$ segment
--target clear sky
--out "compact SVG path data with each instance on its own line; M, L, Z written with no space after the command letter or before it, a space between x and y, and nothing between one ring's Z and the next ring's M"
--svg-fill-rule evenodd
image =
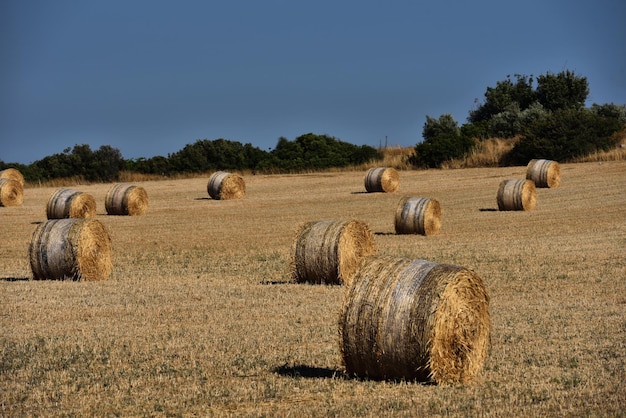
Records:
M27 164L78 144L89 144L93 151L106 144L119 149L125 159L168 155L199 139L224 138L271 150L281 135L291 140L304 133L327 134L354 144L412 146L421 141L425 118L450 113L460 125L467 122L468 113L488 88L514 74L539 75L569 70L588 78L590 93L586 105L610 103L626 104L626 0L433 1L222 0L0 0L0 160Z

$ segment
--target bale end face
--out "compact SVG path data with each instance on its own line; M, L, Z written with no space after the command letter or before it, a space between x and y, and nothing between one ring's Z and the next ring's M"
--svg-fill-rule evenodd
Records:
M11 206L19 206L23 204L23 188L21 183L13 178L4 178L0 178L0 206L6 207Z
M12 179L18 182L22 187L23 188L25 184L24 178L21 172L18 170L14 168L6 168L8 169L1 170L0 173L0 179L4 178L11 179Z

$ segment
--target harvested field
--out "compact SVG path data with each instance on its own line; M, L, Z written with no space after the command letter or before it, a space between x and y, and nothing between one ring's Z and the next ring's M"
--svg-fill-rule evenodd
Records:
M495 193L501 180L525 177L526 167L402 171L402 193L436 198L445 209L445 226L437 236L396 235L393 226L398 194L364 192L362 171L302 175L246 176L246 199L218 201L206 197L206 178L136 182L150 195L150 211L144 216L109 217L101 204L95 217L109 230L113 251L113 271L107 281L33 281L28 258L29 241L38 223L46 221L46 201L55 188L27 187L23 206L0 208L0 416L212 416L542 416L623 416L626 412L626 226L626 161L597 163L560 164L562 184L556 189L539 189L534 211L498 211ZM289 263L294 228L310 219L357 219L367 222L374 234L378 254L464 266L478 273L489 292L490 346L483 369L473 384L433 385L416 382L357 379L343 373L338 327L345 287L304 285L291 282ZM80 186L101 203L111 184Z

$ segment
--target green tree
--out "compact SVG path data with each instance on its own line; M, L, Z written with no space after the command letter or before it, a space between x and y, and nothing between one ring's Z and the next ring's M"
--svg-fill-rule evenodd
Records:
M533 89L533 77L516 74L514 82L509 75L506 80L498 81L495 87L487 87L484 97L484 103L477 103L477 108L470 111L468 121L474 124L483 121L489 121L493 116L511 109L511 106L516 104L519 110L522 111L530 106L536 99Z
M465 130L459 128L457 123L450 114L446 114L437 119L427 116L422 135L425 140L415 146L415 153L409 158L409 162L414 166L428 168L435 168L441 166L441 164L452 159L460 158L467 154L475 145L474 140L469 136L465 134Z
M586 155L598 151L607 150L616 145L618 140L616 133L625 126L619 123L618 119L600 115L588 109L566 108L551 113L546 117L537 119L527 126L523 137L514 147L506 158L508 163L518 165L524 165L534 158L542 158L565 162L579 156Z
M270 158L263 165L263 169L273 167L287 171L297 171L307 169L323 169L333 167L345 167L351 165L358 165L378 157L376 150L368 146L357 146L327 135L319 135L311 133L301 135L292 142L283 137L279 138L276 147L272 150Z
M578 76L573 72L568 70L555 74L548 73L537 78L537 84L536 94L537 100L541 103L544 108L550 111L555 111L559 109L567 109L572 108L579 109L583 108L589 92L588 82L586 77Z

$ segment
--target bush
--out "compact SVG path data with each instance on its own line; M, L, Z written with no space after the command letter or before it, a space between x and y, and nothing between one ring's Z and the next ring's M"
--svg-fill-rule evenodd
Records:
M414 166L426 168L435 168L440 166L444 162L450 160L464 157L475 145L472 137L465 134L466 130L459 128L457 123L450 114L444 114L437 119L427 116L423 129L423 135L424 141L415 146L415 153L407 161Z
M542 118L538 118L527 126L521 139L514 147L505 159L507 163L517 165L525 165L530 160L536 158L550 159L563 162L584 155L599 151L607 150L616 145L617 139L614 134L624 127L615 117L606 117L588 109L569 108L558 110Z

